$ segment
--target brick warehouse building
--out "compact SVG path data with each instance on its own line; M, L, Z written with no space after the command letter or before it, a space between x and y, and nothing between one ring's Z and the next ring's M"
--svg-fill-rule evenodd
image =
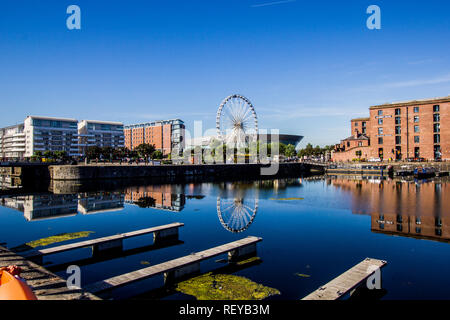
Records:
M173 152L181 153L184 148L184 144L185 126L183 121L179 119L175 119L173 120L169 120L157 121L149 123L138 124L126 126L124 127L125 147L132 150L141 144L149 144L154 145L156 149L162 151L165 156L170 154Z
M411 158L423 158L427 160L450 160L450 96L449 97L423 100L417 100L373 106L369 108L370 118L351 119L351 128L352 136L343 140L336 146L332 157L333 161L350 161L356 158L367 159L373 158L400 160Z

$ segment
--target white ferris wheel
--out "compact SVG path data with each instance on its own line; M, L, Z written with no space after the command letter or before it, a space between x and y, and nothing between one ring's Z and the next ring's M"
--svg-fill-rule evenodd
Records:
M252 104L249 99L241 95L236 94L228 97L221 103L218 110L216 120L216 125L218 138L225 143L228 147L239 148L247 147L250 141L257 141L258 127L258 122L256 113Z

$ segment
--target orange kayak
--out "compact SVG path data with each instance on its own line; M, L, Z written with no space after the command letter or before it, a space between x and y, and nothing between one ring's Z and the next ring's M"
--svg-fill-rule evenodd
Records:
M17 278L10 273L4 270L0 270L0 300L37 300L36 296L28 285L23 281Z

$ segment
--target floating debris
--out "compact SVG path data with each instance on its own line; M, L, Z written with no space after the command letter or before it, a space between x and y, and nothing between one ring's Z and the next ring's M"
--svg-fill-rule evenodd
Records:
M203 195L186 195L186 198L189 199L195 199L200 200L206 197Z
M219 274L214 274L210 272L206 274L178 283L176 290L185 294L193 296L197 298L197 300L262 300L271 296L280 294L279 290L261 285L243 277L233 275Z
M76 239L88 237L94 231L81 231L83 232L68 233L64 233L44 238L32 241L10 249L17 252L25 251L39 247L44 247L52 244L66 241Z
M268 200L281 201L295 201L304 200L304 198L271 198Z
M251 258L237 262L236 264L239 265L244 265L250 263L256 262L257 261L261 261L261 258L259 257L251 257Z
M226 259L219 259L214 261L217 263L228 263L228 260Z
M310 278L311 276L306 274L296 273L295 274L295 275L301 277L306 278Z
M149 265L152 264L148 261L141 261L140 264L143 265Z

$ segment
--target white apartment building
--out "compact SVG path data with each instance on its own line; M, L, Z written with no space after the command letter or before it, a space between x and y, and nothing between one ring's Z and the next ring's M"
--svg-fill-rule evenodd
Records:
M80 154L85 154L87 148L92 146L117 148L124 147L124 127L123 123L118 122L114 122L90 120L83 120L78 123L79 151Z
M0 159L13 159L18 160L23 159L25 151L25 142L24 123L0 129Z
M70 156L78 156L78 136L77 125L78 121L73 119L46 117L28 116L24 122L24 130L26 138L25 151L24 157L31 157L38 151L43 153L46 151L65 151Z
M65 151L68 156L83 156L87 148L92 146L117 148L124 147L124 128L123 123L102 121L86 120L79 122L75 119L49 117L29 116L24 121L24 123L0 129L0 161L9 160L22 160L33 156L36 152L55 151Z

